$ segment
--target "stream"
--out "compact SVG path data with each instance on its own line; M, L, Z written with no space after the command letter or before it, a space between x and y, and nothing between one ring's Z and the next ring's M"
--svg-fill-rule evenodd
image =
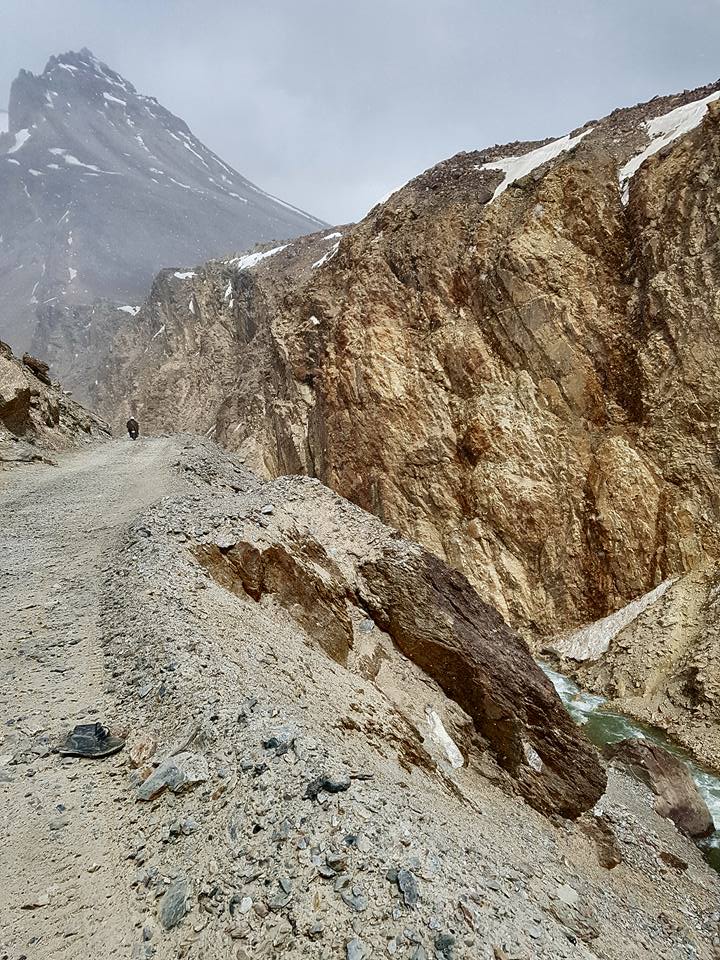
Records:
M708 864L720 873L720 777L697 764L688 753L671 741L658 729L638 723L608 708L604 697L584 692L573 681L540 661L539 665L551 681L566 708L574 720L582 726L589 740L599 747L611 744L630 737L647 739L656 743L683 760L689 768L694 780L710 811L715 825L715 833L697 843Z

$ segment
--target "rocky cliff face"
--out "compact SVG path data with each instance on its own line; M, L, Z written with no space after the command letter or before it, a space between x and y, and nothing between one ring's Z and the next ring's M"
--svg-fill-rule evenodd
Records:
M47 358L68 387L85 388L94 371L82 368L82 358L95 349L96 341L109 338L127 316L116 308L129 310L143 298L152 277L162 266L201 259L258 242L298 235L319 227L321 222L272 197L250 183L198 141L185 123L85 50L51 58L41 76L22 71L11 88L7 133L0 126L0 198L3 210L0 249L0 285L3 291L0 334L17 349L32 349ZM101 300L113 302L115 309L92 305Z
M182 292L166 294L167 277L115 345L111 374L99 388L100 407L109 414L135 404L147 427L160 430L175 422L209 431L264 474L309 473L398 528L456 567L526 635L549 634L605 615L670 576L718 554L717 431L720 384L714 320L720 301L720 266L715 236L720 215L720 88L716 85L614 113L556 142L515 144L455 157L418 177L339 238L311 237L261 260L209 264L183 281Z
M0 340L0 465L36 461L47 461L49 452L108 438L110 434L108 425L71 400L58 384L51 381L47 364L27 354L21 359L14 356L9 346Z

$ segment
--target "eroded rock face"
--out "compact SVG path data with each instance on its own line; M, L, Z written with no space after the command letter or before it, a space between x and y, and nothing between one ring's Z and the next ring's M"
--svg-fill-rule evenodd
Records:
M720 551L717 520L717 429L720 383L714 320L720 294L720 265L711 238L720 218L717 85L621 111L580 131L574 146L493 196L505 175L491 164L532 151L538 144L516 144L458 156L421 175L336 240L320 234L241 271L211 264L188 282L195 313L155 295L116 344L111 375L98 395L106 412L138 400L149 428L165 429L179 418L214 436L262 474L310 473L465 573L482 596L528 636L546 635L597 619ZM621 168L646 148L653 133L646 122L701 99L709 101L701 124L647 159L627 185L618 181ZM210 378L204 356L213 352L217 363Z
M686 765L679 759L657 745L646 740L626 739L614 746L611 754L614 760L629 767L649 785L657 797L655 808L660 815L671 819L682 832L692 837L705 837L714 830L713 821L706 804L698 790Z
M69 399L57 384L53 385L49 378L47 364L27 354L21 360L15 357L8 345L0 341L0 464L44 459L43 451L52 451L109 436L109 428L104 422Z
M541 812L573 818L593 806L605 790L605 775L597 755L565 711L548 680L534 662L526 646L495 610L483 602L466 578L423 549L393 536L388 528L349 525L331 535L316 527L312 534L297 525L288 526L271 512L262 517L262 533L251 540L224 540L196 547L196 556L220 584L259 602L266 598L279 603L318 645L338 663L352 669L351 658L357 661L358 625L368 623L388 637L399 651L439 685L470 719L475 734L521 795ZM319 485L313 488L313 498L327 501L327 515L332 516L335 496Z

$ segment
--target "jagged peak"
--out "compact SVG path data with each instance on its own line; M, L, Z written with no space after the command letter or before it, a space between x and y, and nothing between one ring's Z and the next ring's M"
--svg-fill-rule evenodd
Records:
M40 78L46 80L55 78L59 69L77 78L90 78L121 87L128 93L137 94L135 87L120 74L95 56L89 48L83 47L78 51L68 51L50 57Z

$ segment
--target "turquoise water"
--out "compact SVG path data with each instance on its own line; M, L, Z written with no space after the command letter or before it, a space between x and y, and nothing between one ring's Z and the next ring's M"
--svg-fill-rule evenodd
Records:
M696 763L689 754L671 741L658 729L641 724L607 708L605 698L582 691L573 681L553 669L541 661L540 666L551 681L566 708L575 721L582 726L586 735L595 745L602 747L630 737L643 738L657 743L683 760L688 766L698 788L706 802L715 824L715 833L698 843L708 863L720 873L720 777Z

